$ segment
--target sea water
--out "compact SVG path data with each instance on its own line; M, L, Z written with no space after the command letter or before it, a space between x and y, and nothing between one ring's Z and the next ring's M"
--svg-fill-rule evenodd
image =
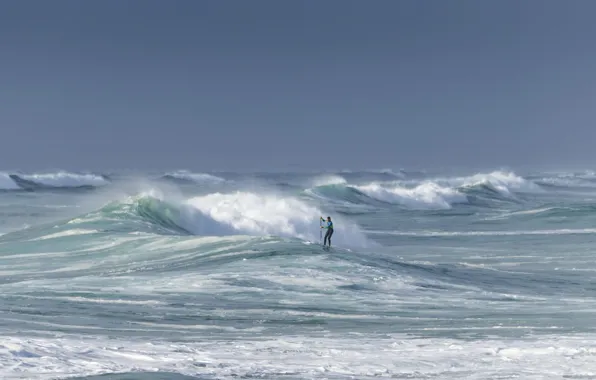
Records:
M529 379L596 378L596 174L590 171L543 173L501 171L455 174L382 170L315 173L195 173L184 171L165 173L0 173L0 379L226 379L249 378L294 379ZM331 215L335 228L331 250L322 249L319 219Z

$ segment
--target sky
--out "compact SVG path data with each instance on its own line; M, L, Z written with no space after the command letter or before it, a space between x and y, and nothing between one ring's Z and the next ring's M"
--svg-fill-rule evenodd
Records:
M71 170L137 169L144 170L176 169L240 171L393 168L423 169L449 167L596 167L596 91L596 22L596 2L589 0L560 1L542 0L377 0L373 1L331 0L203 0L127 0L75 1L7 0L0 3L0 169L38 170L52 168Z

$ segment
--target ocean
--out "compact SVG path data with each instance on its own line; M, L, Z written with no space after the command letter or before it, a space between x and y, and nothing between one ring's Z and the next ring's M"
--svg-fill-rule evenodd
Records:
M596 173L591 171L563 172L525 172L505 170L449 173L400 170L343 171L319 173L195 173L183 170L170 172L75 173L62 171L38 173L0 172L0 379L178 380L216 379L596 379ZM335 226L331 249L322 248L320 217L331 216Z

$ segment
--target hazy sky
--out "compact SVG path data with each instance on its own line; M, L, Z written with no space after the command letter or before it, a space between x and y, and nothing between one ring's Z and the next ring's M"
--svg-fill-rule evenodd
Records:
M110 168L224 170L382 168L429 168L455 166L547 166L580 165L596 168L596 3L592 0L547 1L499 0L367 0L353 1L311 0L115 1L7 0L0 3L0 168L29 170L53 168L98 170Z

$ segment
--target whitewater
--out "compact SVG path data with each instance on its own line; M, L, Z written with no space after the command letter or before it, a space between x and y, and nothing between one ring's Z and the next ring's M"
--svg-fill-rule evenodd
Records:
M596 175L593 171L559 172L522 172L506 170L448 173L384 169L311 173L204 173L185 170L146 173L0 172L0 379L178 380L255 378L282 379L595 379L596 371ZM319 217L331 216L335 226L331 249L322 249Z

